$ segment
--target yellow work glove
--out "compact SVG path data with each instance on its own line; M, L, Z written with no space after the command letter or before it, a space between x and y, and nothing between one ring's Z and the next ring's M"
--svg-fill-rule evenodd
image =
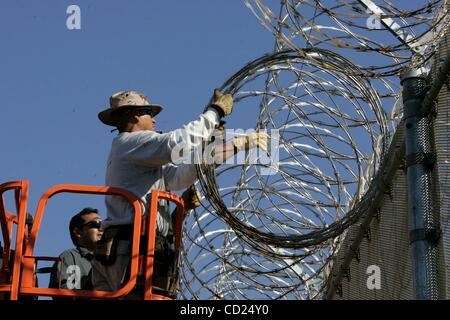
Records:
M231 114L233 107L233 99L231 95L232 94L227 94L223 95L219 89L215 89L214 91L214 95L211 103L209 107L213 108L219 113L220 117L221 118L230 114Z
M185 212L189 211L201 205L201 199L200 201L201 196L199 192L196 187L193 185L184 191L181 197L183 199Z
M240 137L238 137L233 139L233 144L234 146L238 151L243 150L247 151L250 149L257 147L267 152L268 146L269 135L267 133L263 132L254 132Z
M216 128L214 132L214 136L215 136L222 141L225 139L225 126L224 128L225 121L221 120Z

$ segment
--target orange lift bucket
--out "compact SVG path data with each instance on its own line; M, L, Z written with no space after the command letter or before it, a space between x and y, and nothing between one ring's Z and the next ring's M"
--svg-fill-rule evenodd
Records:
M153 293L152 281L156 231L156 220L158 200L166 200L176 204L174 229L175 239L175 247L178 253L180 248L184 207L183 200L178 196L165 191L153 190L151 194L150 213L148 217L143 216L140 200L133 194L125 189L101 186L74 185L68 184L54 186L45 192L39 201L31 230L29 234L26 225L27 202L29 187L29 181L12 181L0 185L0 221L4 244L3 255L3 261L0 271L0 297L4 295L5 299L16 300L23 296L41 296L92 299L115 299L123 297L132 292L136 285L140 269L145 280L145 286L143 296L138 298L145 300L171 300L171 298L160 294ZM134 218L131 257L130 276L128 282L121 288L115 292L90 290L78 290L51 288L42 288L36 287L36 266L38 261L59 261L58 257L33 256L34 247L39 234L39 230L45 211L45 207L49 199L57 193L71 193L123 196L134 208ZM14 189L17 215L7 211L3 200L3 193ZM139 256L139 249L141 236L148 241L146 255ZM11 248L13 223L17 223L17 232L13 257Z

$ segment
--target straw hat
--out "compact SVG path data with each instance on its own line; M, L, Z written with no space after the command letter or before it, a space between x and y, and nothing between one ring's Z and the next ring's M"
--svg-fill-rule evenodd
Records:
M150 104L149 100L144 94L133 91L122 91L114 94L110 97L110 107L102 111L98 114L98 118L105 124L112 126L117 126L113 116L113 113L120 111L125 111L133 109L138 109L147 108L151 110L153 118L163 110L162 106L155 104Z

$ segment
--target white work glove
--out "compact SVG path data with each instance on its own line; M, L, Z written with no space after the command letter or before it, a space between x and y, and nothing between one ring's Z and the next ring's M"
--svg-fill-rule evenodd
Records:
M267 133L263 132L254 132L247 135L233 139L233 144L235 148L239 151L243 150L247 151L250 149L257 147L267 152L268 148L268 144L269 136Z

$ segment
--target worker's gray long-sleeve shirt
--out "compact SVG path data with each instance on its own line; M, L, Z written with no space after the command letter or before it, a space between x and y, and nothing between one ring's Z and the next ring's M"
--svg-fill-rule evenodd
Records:
M197 177L195 164L183 164L177 165L173 164L172 153L180 148L180 144L184 143L186 147L194 147L201 143L201 139L206 139L210 137L219 121L218 112L209 109L196 120L191 122L179 129L163 134L151 131L125 132L121 133L113 140L107 164L106 179L106 186L118 187L126 189L140 198L144 214L149 214L150 192L155 189L164 190L178 190L188 187L196 181ZM103 221L108 225L121 225L133 223L133 207L121 196L106 196L107 219ZM169 210L165 201L160 201L157 218L157 229L163 236L167 235L171 222Z

